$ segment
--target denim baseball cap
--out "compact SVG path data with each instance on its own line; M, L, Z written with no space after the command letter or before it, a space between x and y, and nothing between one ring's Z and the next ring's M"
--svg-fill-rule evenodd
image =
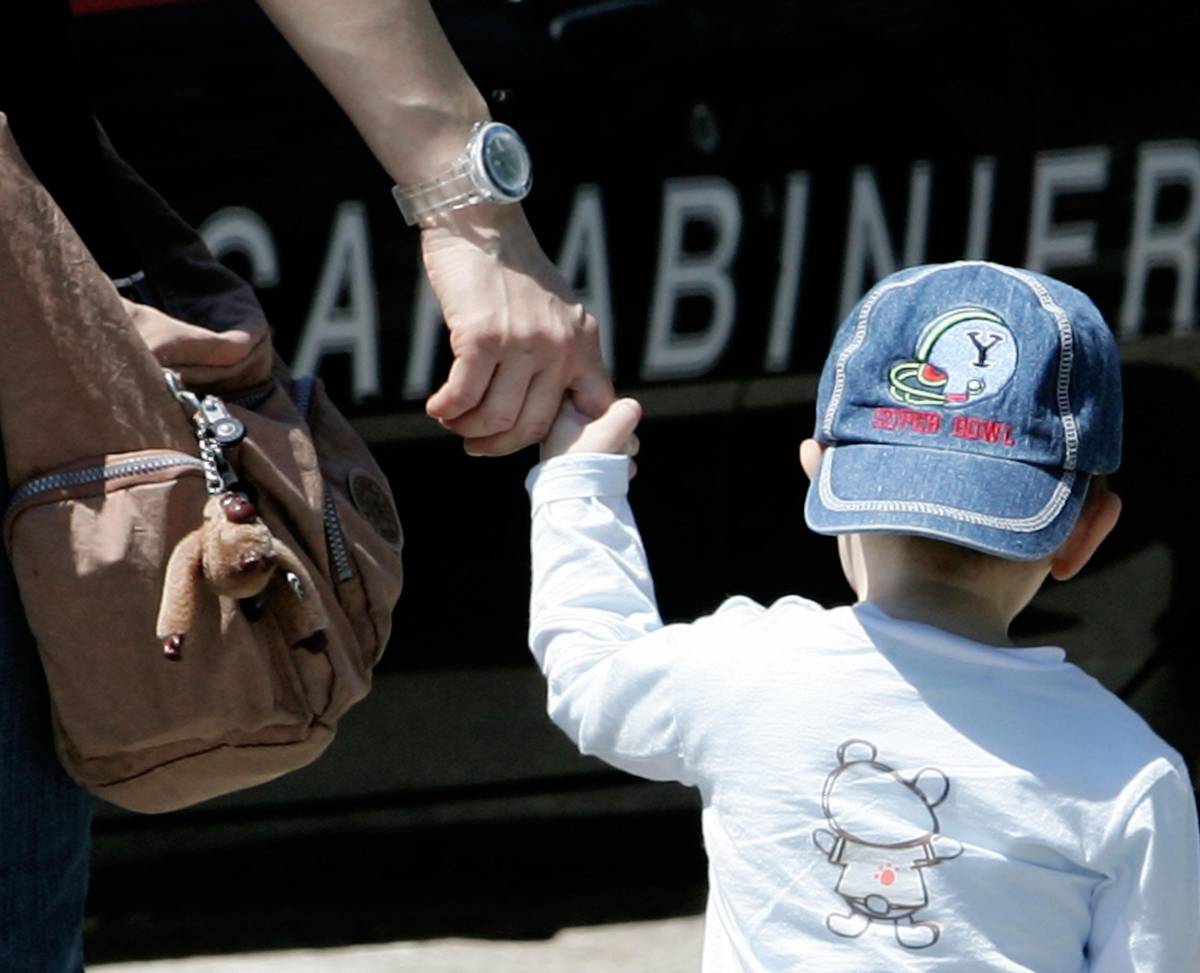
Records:
M1118 354L1112 332L1092 302L1078 290L1038 273L985 262L967 261L906 269L884 279L864 297L838 329L819 384L815 438L828 445L819 474L809 488L805 510L807 524L818 533L886 532L924 535L1007 558L1031 561L1053 552L1066 539L1080 512L1090 475L1114 472L1120 461L1122 403Z

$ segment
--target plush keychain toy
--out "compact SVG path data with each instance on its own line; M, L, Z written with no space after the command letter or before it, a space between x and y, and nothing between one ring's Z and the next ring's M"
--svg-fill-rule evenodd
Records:
M268 599L287 637L297 643L326 627L327 619L308 573L295 553L273 536L258 516L255 506L244 493L229 491L211 496L204 507L204 523L179 541L168 562L156 630L165 658L179 660L183 645L195 619L202 578L213 593L241 601L247 609L261 608L260 597Z

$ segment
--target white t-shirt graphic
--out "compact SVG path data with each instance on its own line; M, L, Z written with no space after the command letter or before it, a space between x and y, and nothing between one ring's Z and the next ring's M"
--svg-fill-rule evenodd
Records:
M867 912L889 918L902 914L908 914L927 905L929 901L924 881L916 863L926 860L925 848L887 849L842 838L834 852L833 863L844 866L835 890L849 899L863 902ZM882 910L874 904L880 899L884 904Z

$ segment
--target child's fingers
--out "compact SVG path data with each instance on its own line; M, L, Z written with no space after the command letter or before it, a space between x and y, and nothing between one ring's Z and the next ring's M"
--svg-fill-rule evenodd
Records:
M625 398L615 401L602 418L611 421L613 430L623 430L623 439L628 439L634 436L634 432L642 417L642 407L636 399L630 398Z
M591 419L581 412L568 397L563 403L559 413L541 448L541 459L546 460L564 453L595 452L634 455L640 446L634 432L643 412L640 405L635 399L624 399L614 402L597 418Z
M626 398L614 402L603 415L589 423L582 432L578 443L579 451L618 452L627 452L631 440L642 413L641 405L634 399Z

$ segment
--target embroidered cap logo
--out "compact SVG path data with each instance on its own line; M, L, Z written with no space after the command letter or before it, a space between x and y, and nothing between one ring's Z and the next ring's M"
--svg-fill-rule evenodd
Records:
M983 307L963 307L946 312L927 324L921 331L913 359L894 364L888 371L889 390L895 400L909 405L924 406L961 407L996 394L1011 380L1017 365L1017 347L1012 333L999 315Z

